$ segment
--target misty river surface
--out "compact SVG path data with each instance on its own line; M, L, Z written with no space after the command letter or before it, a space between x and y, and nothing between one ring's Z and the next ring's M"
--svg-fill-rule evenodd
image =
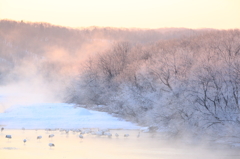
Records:
M228 150L224 148L217 149L201 146L197 146L182 144L178 142L172 142L160 139L158 134L146 133L141 133L139 138L137 137L138 131L136 130L109 130L114 135L110 138L105 136L98 136L90 134L84 134L83 140L78 137L79 133L75 133L71 131L67 134L58 130L53 131L39 130L22 130L6 129L0 133L0 158L7 159L47 159L113 159L235 159L240 158L239 153L235 150ZM54 143L55 147L49 148L48 143ZM12 139L5 138L6 135L12 135ZM43 139L37 140L37 136L41 135ZM55 134L53 138L47 137L51 134ZM115 137L114 133L118 133L120 137ZM124 137L124 133L128 133L129 137ZM27 142L24 144L22 139L27 139Z
M172 139L170 140L166 137L166 133L147 133L141 132L139 137L137 137L141 127L127 121L121 120L106 113L89 110L64 103L43 103L39 104L23 105L11 107L0 114L0 127L6 128L0 132L0 159L72 159L240 159L240 154L237 148L230 149L229 147L223 145L219 146L211 146L206 143L200 145L192 144L189 142ZM66 129L79 128L84 129L88 128L97 131L96 128L105 129L109 129L113 136L112 137L92 135L93 134L84 134L83 139L79 138L79 132L68 131L70 132L68 133L54 129L57 128L62 128ZM54 143L55 147L50 148L48 143ZM12 135L12 139L7 139L5 135ZM45 131L46 127L52 129L52 131ZM49 134L54 134L54 138L49 138ZM38 140L37 136L41 135L42 139ZM124 134L129 134L129 137L124 137ZM24 144L24 138L28 141ZM114 136L118 133L119 137ZM21 130L24 126L25 130Z

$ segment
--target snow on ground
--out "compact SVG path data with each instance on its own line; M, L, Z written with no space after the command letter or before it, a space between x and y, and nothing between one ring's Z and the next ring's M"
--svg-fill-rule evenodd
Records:
M99 128L106 129L104 128L115 129L139 129L140 127L130 122L128 122L112 116L104 112L100 112L84 109L86 108L74 107L74 105L63 103L41 103L43 104L23 105L16 105L9 108L2 113L0 113L0 124L6 128L13 129L19 129L23 128L28 129L44 129L48 128L52 129L59 128L65 128L69 129L78 128Z

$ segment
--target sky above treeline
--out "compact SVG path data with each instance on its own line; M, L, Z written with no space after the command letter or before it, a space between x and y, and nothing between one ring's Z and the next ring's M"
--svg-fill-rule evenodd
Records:
M0 0L0 20L5 19L30 22L45 22L58 25L77 28L82 27L96 26L103 27L113 27L136 28L163 28L167 27L202 28L229 29L233 29L240 28L240 0Z

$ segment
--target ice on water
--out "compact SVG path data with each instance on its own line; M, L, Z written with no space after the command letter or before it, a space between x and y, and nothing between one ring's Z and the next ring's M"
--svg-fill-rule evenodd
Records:
M0 125L4 125L5 128L16 129L20 129L23 127L26 129L44 129L49 128L53 129L58 128L69 128L67 129L76 128L98 128L121 129L137 129L140 127L135 124L116 118L107 113L94 111L83 108L77 107L71 104L61 103L41 103L43 104L23 105L19 105L13 106L4 111L4 113L0 113Z

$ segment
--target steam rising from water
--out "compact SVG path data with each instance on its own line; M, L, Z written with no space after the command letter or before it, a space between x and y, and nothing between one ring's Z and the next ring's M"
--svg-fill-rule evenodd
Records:
M5 130L0 136L0 150L1 156L9 159L22 158L27 159L34 158L38 159L63 158L71 159L75 158L102 159L164 159L239 159L239 151L231 150L226 147L219 148L215 147L211 147L208 145L184 145L176 140L171 142L163 140L156 134L142 133L140 138L137 138L138 131L132 130L109 130L113 134L118 133L120 137L116 138L114 135L112 138L104 137L100 137L88 134L84 134L84 138L82 140L77 136L80 134L71 132L67 135L58 131L47 132L43 130L25 130L24 132L21 130ZM8 142L3 136L6 134L12 134L13 138ZM48 146L48 142L54 143L55 147L50 149ZM55 134L54 138L50 139L47 137L50 133ZM25 145L23 144L22 139L26 137L27 135L27 141ZM122 137L126 132L131 136L127 138ZM37 141L36 136L42 135L41 141Z
M41 83L36 82L29 81L31 82L21 82L15 83L8 85L0 87L1 91L0 92L1 96L0 99L1 109L0 111L2 112L6 109L14 105L29 105L37 103L48 102L59 102L59 101L48 88Z
M33 46L25 46L29 38L23 39L21 32L16 33L10 32L5 40L3 47L8 47L5 49L13 49L14 53L8 53L9 50L3 51L0 55L0 60L4 61L8 61L9 65L4 65L3 69L4 71L4 67L8 67L1 77L0 94L0 112L1 112L13 105L30 105L35 103L58 102L64 102L67 90L72 79L82 71L82 66L89 55L93 56L96 54L105 50L111 46L111 42L95 38L99 40L84 41L77 46L74 44L70 44L67 48L64 43L61 47L61 45L51 44L51 40L45 37L44 41L50 43L50 45L29 42ZM16 46L8 40L13 39L20 39L21 43ZM42 49L42 53L31 52L39 50ZM65 41L65 43L70 43L74 41L74 39L70 39L73 41ZM22 56L17 52L22 52L26 53ZM61 41L65 39L57 39ZM30 47L28 49L23 47ZM1 39L0 41L0 47L1 45ZM33 49L31 48L37 46Z

